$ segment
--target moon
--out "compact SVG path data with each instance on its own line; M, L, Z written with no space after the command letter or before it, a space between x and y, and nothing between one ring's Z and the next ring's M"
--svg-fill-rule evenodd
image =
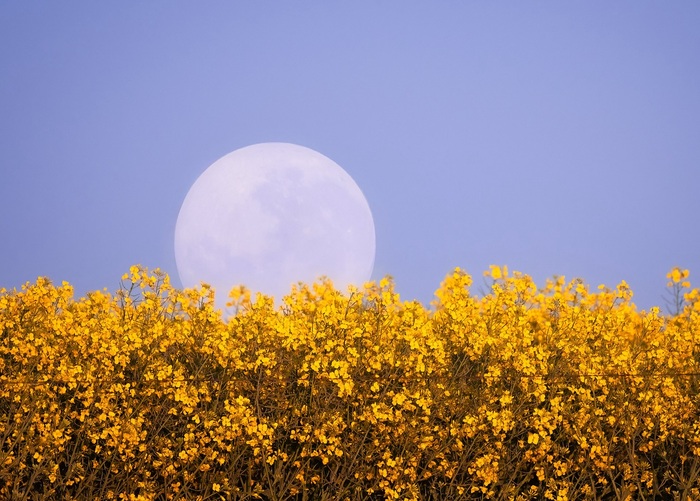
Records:
M363 193L348 173L329 158L311 149L294 144L277 142L255 144L234 151L222 157L205 170L191 187L182 204L176 223L174 244L177 269L183 287L194 287L205 281L216 290L216 307L224 309L231 287L244 285L252 291L272 296L279 301L291 291L291 286L300 282L311 283L325 276L332 280L337 289L343 291L351 284L361 285L371 278L375 256L375 229L371 210Z

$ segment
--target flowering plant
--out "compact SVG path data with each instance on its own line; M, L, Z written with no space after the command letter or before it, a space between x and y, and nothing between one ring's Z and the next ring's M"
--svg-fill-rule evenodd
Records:
M480 298L470 292L472 278L458 268L446 277L431 308L399 298L389 278L341 293L328 281L294 287L278 309L272 299L237 287L229 294L232 317L225 319L215 308L211 288L176 290L165 274L133 266L114 295L98 291L74 300L72 286L41 279L16 291L0 290L0 499L516 499L633 499L700 498L700 292L690 288L687 270L673 269L668 276L678 310L666 315L657 308L638 312L627 284L591 291L584 282L556 277L539 289L528 276L495 266L485 274L491 290Z

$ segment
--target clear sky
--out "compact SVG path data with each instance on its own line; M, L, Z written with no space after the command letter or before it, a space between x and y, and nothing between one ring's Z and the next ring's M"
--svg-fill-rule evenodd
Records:
M121 2L4 0L0 10L0 287L13 288L40 275L73 283L79 296L92 289L117 289L121 275L136 263L167 270L178 284L173 247L174 228L179 208L190 186L209 165L228 152L257 142L288 141L317 150L341 165L362 188L374 214L377 236L376 278L391 274L403 298L429 302L445 274L458 265L475 276L476 291L489 264L503 264L531 275L538 283L555 274L582 278L593 287L628 281L640 308L663 303L666 271L677 265L691 269L691 281L700 286L700 1L452 2L402 1Z

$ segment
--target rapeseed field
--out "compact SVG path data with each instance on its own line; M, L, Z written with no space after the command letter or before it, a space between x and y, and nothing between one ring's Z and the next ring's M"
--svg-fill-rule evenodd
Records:
M116 292L96 291L76 300L71 286L40 279L16 291L0 290L0 499L239 500L361 500L412 499L457 500L700 499L700 293L688 283L689 271L675 268L668 275L673 311L640 311L632 304L632 292L624 282L613 288L592 289L582 281L555 277L539 287L527 276L495 265L485 273L489 291L473 293L472 277L457 268L445 278L431 306L401 300L389 278L348 291L337 291L329 280L295 287L283 301L251 294L242 286L230 292L230 315L222 319L209 288L179 290L171 286L168 275L133 266Z

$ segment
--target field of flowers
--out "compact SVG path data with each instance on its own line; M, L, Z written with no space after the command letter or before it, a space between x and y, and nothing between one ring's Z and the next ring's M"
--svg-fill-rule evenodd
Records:
M42 278L18 291L0 291L0 499L244 500L335 500L432 499L437 500L700 499L700 292L689 285L687 271L676 268L669 273L669 288L676 305L673 314L635 309L627 285L591 290L583 281L554 278L540 288L527 276L494 266L485 274L489 290L478 295L470 291L472 278L458 269L446 277L431 307L400 300L389 279L346 293L335 290L329 281L295 288L278 308L269 297L252 298L243 287L230 292L233 315L226 320L214 309L211 289L176 290L164 274L133 266L116 293L95 292L76 300L68 283L57 286Z

